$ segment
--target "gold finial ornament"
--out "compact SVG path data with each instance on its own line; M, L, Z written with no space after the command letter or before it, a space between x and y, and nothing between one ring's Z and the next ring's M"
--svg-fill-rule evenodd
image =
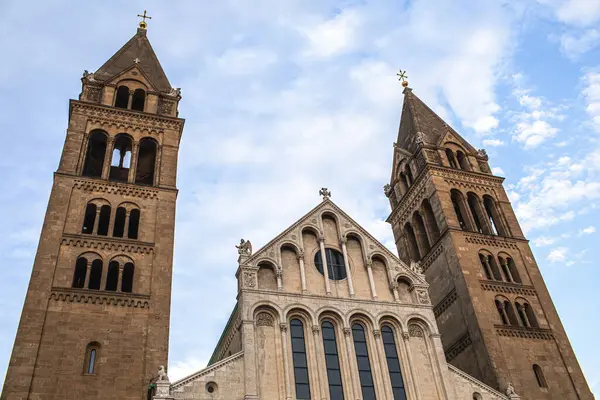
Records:
M139 24L139 27L142 29L146 29L147 27L146 19L152 19L152 17L148 16L147 17L146 10L144 10L144 14L143 15L139 14L137 16L143 19Z
M406 71L404 71L400 69L397 75L402 83L401 83L404 88L408 87L408 82L407 80L408 76L406 75Z

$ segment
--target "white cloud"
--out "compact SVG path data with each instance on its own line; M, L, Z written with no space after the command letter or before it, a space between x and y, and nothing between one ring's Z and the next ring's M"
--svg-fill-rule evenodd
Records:
M502 140L498 139L485 139L481 142L484 146L493 147L497 147L505 145L505 144Z
M583 77L584 84L586 85L582 92L587 104L586 109L591 121L592 126L600 133L600 72L592 72L585 73Z
M556 9L556 14L559 20L567 24L582 25L588 25L597 21L600 17L600 2L593 0L565 0L560 3Z
M201 360L193 357L189 357L184 360L179 360L171 363L168 370L168 374L171 381L172 382L176 381L192 374L204 368L207 364L207 360Z
M590 29L586 30L563 34L560 38L560 49L567 57L574 59L587 52L600 44L600 30L596 29Z
M580 235L588 235L596 232L596 227L594 226L590 226L585 228L580 231Z
M557 240L557 238L541 236L532 240L533 244L537 247L541 247L548 246L554 244Z
M357 31L361 24L361 15L355 10L344 10L333 18L319 23L316 25L303 28L303 32L308 40L308 47L305 51L306 55L325 58L338 55L351 50L357 45L357 42L360 38Z
M547 121L536 120L529 122L521 122L516 125L515 130L516 133L514 137L518 142L522 142L525 149L531 149L536 147L548 139L554 137L558 131L558 129L550 125Z
M495 175L500 176L504 176L505 174L504 170L502 168L498 167L493 167L492 169L492 173Z
M568 251L568 248L564 247L558 247L552 250L551 250L547 257L547 260L551 262L551 263L562 262L566 260L566 256Z
M224 74L241 75L248 75L260 73L264 71L269 67L276 63L278 58L276 54L270 50L256 47L258 48L235 48L227 49L221 56L214 58L209 58L207 62Z

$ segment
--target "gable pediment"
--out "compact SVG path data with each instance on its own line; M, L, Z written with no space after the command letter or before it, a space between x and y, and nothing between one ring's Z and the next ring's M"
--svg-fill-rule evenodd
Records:
M457 144L462 147L470 154L474 156L478 155L478 151L456 132L453 130L447 130L445 134L441 136L439 141L437 142L438 147L443 147L447 143L452 143Z
M134 63L133 65L123 71L119 73L114 76L107 79L107 83L119 86L121 83L126 85L128 81L133 81L141 83L146 86L149 91L153 91L158 92L159 90L152 82L145 73L138 65Z

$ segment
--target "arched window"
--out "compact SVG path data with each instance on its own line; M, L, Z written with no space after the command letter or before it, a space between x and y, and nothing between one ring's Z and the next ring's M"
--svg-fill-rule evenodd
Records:
M131 109L134 110L140 111L144 111L145 99L146 92L142 89L136 89L133 94L132 98Z
M479 199L473 192L467 194L467 200L472 217L475 223L476 231L480 233L484 233L483 226L480 218L481 216L479 205Z
M493 274L489 260L488 255L483 254L479 254L481 264L483 268L486 279L490 280L494 280Z
M432 245L438 241L440 234L436 219L431 205L428 199L424 199L422 203L422 208L424 215L425 223L430 236L430 242Z
M457 217L461 230L468 230L469 226L467 225L467 221L465 218L467 214L464 205L464 198L462 193L455 189L451 189L451 199L455 213Z
M418 211L414 211L413 216L414 230L416 238L417 239L420 251L423 258L430 250L430 244L428 240L427 233L423 219L421 215Z
M504 278L505 282L513 282L512 273L511 275L507 261L502 257L498 257L499 261Z
M327 267L328 271L328 275L329 279L334 280L339 280L347 278L343 254L334 249L326 248L325 250ZM314 263L318 271L323 275L323 264L321 251L318 251L315 255Z
M386 325L381 328L381 332L385 353L390 378L394 400L406 400L406 396L398 354L396 345L394 332L390 326Z
M499 268L495 258L491 255L488 255L488 262L491 268L493 276L493 279L500 281L502 280L502 276Z
M516 301L515 306L517 310L517 314L520 322L523 327L529 327L529 324L524 310L522 305Z
M111 208L109 205L103 205L100 210L98 229L97 234L100 235L104 236L108 235L109 225L110 224Z
M96 374L97 364L99 357L100 344L97 342L92 342L87 345L84 360L84 374L88 375L92 375Z
M89 289L98 290L100 289L102 276L103 264L102 260L97 259L92 262L90 273L90 277L88 287Z
M110 291L117 291L118 282L119 274L119 263L116 261L110 261L108 268L105 290Z
M407 161L407 163L405 166L405 176L406 176L408 183L407 187L408 186L412 185L414 182L414 180L410 166Z
M87 272L87 259L83 257L79 257L76 262L75 267L73 280L72 285L73 288L84 288Z
M539 326L537 319L534 312L533 313L533 309L529 303L526 303L522 305L526 314L526 315L531 327L538 328Z
M480 393L476 392L474 393L473 394L472 399L475 400L482 400L482 397Z
M310 387L306 351L304 331L303 323L298 319L292 319L290 322L290 331L292 346L292 355L294 372L296 395L296 399L301 400L310 400Z
M518 326L519 324L512 305L508 300L504 300L504 308L508 318L509 324L514 326Z
M124 233L126 216L126 209L123 207L118 207L116 211L115 218L115 220L113 230L113 237L123 237Z
M445 151L447 159L450 167L456 169L458 169L458 165L454 154L452 150L450 149L446 149Z
M415 262L420 261L421 257L418 246L416 237L413 229L410 223L406 223L404 229L405 235L407 242L409 254L410 259Z
M107 139L107 135L101 131L92 131L88 140L88 144L84 166L83 171L83 176L94 177L101 177L106 153Z
M134 264L132 263L126 263L124 266L122 274L122 279L121 290L122 292L131 293L133 288L134 270Z
M487 218L490 222L490 226L492 226L494 233L503 236L508 236L508 235L501 222L500 214L499 213L495 202L491 196L485 195L483 198L484 206Z
M121 86L117 88L116 94L115 107L127 109L129 104L129 88L126 86Z
M533 370L539 387L542 388L547 388L548 386L543 372L541 368L538 364L534 364L533 366Z
M156 158L157 148L157 144L153 139L147 138L143 138L140 142L137 160L135 183L149 185L153 185L154 181Z
M508 265L509 270L514 282L518 283L522 283L517 267L514 261L511 257L506 257L506 261Z
M132 141L130 137L124 134L119 134L115 139L110 170L109 179L114 181L127 182L128 178L130 165L131 161Z
M499 300L495 300L496 307L502 322L502 324L507 325L509 325L509 321L504 309L504 303Z
M374 385L370 363L367 342L363 326L360 324L356 323L352 325L352 332L356 356L362 395L363 400L376 400Z
M130 211L129 219L128 232L127 237L131 239L136 239L138 238L138 234L140 217L140 210L138 209L134 209Z
M458 164L460 168L466 171L470 171L471 170L467 156L461 151L460 150L456 152L456 153Z
M88 203L86 207L84 220L82 228L82 233L87 234L92 234L96 217L97 210L97 206L92 203Z
M330 400L344 400L343 388L340 367L337 344L335 330L333 324L327 320L322 323L322 334L328 381L329 385Z

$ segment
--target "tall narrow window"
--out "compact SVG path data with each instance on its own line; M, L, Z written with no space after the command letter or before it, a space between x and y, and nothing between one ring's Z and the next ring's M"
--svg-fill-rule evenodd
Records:
M82 228L82 233L89 234L93 233L93 230L96 217L97 210L97 206L93 203L89 203L86 207L84 220Z
M470 171L471 169L468 160L467 156L461 151L457 151L456 153L458 164L460 168L466 171Z
M360 381L363 400L376 400L374 385L371 369L366 339L364 329L361 324L355 323L352 327L352 331Z
M88 287L90 289L99 290L101 284L103 264L102 260L97 259L92 262L90 273L90 277Z
M137 162L135 183L149 185L154 185L154 180L157 149L157 144L152 138L144 138L140 141Z
M501 221L500 214L498 210L497 205L493 198L486 194L483 198L483 202L486 215L490 222L495 234L502 236L508 236L507 232L504 228Z
M129 100L129 88L126 86L119 86L116 93L115 107L122 108L128 108Z
M439 238L440 234L438 225L431 205L428 199L424 199L422 203L422 208L424 215L425 223L430 234L430 240L432 244L436 243Z
M397 349L396 345L394 332L390 326L385 325L381 329L381 333L389 372L394 400L406 400L406 396Z
M292 319L290 322L290 330L292 346L292 353L294 372L296 395L296 400L310 400L310 389L306 351L304 331L303 323L297 319Z
M514 261L511 257L507 257L506 260L508 264L509 270L512 276L514 282L518 283L522 283L517 267Z
M142 89L136 89L133 94L132 98L131 109L134 110L140 111L144 111L145 99L145 91Z
M539 387L543 388L547 388L548 386L543 372L540 366L536 364L533 365L533 370Z
M100 347L99 343L95 342L92 342L87 345L86 349L84 365L84 374L91 375L96 374L97 366L98 354Z
M88 144L84 166L83 171L84 176L101 178L104 162L107 143L107 135L101 131L94 131L89 135Z
M510 325L517 326L519 325L517 318L515 314L514 309L512 305L508 300L504 301L504 308L509 321Z
M119 265L117 261L112 261L109 263L106 282L105 290L110 291L117 291L119 274Z
M324 350L326 363L327 375L329 386L330 400L344 400L342 381L340 367L336 337L334 326L328 320L322 323L322 333Z
M502 322L502 324L507 325L509 325L509 321L504 309L504 305L501 301L497 300L495 300L495 303L497 310Z
M133 288L134 270L134 264L132 263L126 263L124 266L123 271L121 289L122 292L131 293Z
M420 211L415 211L413 214L414 231L419 245L420 251L423 257L428 253L431 249L425 225L423 218L419 212Z
M413 184L414 182L414 180L410 166L407 161L407 163L405 167L405 174L408 181L409 186Z
M526 303L522 305L524 310L531 327L538 328L539 326L537 319L530 304Z
M451 189L451 199L456 216L461 229L466 231L468 228L465 217L466 216L464 207L463 203L464 199L462 194L456 189Z
M140 210L138 209L134 209L130 211L129 219L128 232L127 237L131 239L136 239L138 238L138 234L140 217Z
M456 169L458 169L458 165L456 159L452 150L450 149L446 149L445 151L448 162L450 167Z
M131 138L125 134L119 134L115 139L110 170L109 179L114 181L127 182L131 160L132 142Z
M87 271L87 259L83 257L79 257L76 262L73 280L72 285L73 288L84 288Z
M479 211L478 207L479 207L478 199L474 194L470 193L469 192L467 201L474 221L476 226L476 231L480 233L483 233L483 228L482 223L480 219Z
M109 226L111 213L111 207L108 205L103 205L100 211L98 229L97 234L105 236L108 235Z
M126 216L126 209L123 207L118 207L116 213L115 217L115 221L113 229L113 237L123 237L124 233Z
M415 233L410 223L406 223L404 228L405 236L407 241L409 254L411 260L416 262L420 260L421 256L419 250Z

